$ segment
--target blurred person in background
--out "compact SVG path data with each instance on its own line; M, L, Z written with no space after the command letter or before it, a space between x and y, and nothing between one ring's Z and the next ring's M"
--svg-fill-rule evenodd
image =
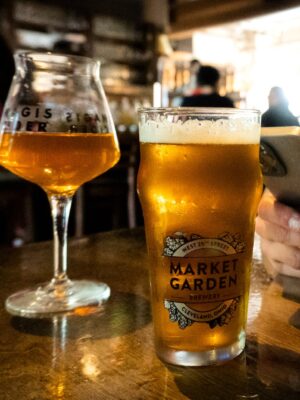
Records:
M266 112L262 114L262 118L261 123L262 127L267 127L290 126L299 126L298 120L290 111L288 107L288 101L286 97L282 88L278 87L272 87L269 94L268 98L269 104L269 108Z
M200 67L201 69L201 64L199 60L195 59L192 59L190 63L190 69L189 67L190 73L190 79L188 83L188 84L183 87L183 92L185 96L189 96L193 95L200 94L201 89L198 87L197 78Z
M54 53L71 55L77 55L81 56L86 54L86 48L85 43L79 42L72 42L68 39L62 38L54 43L53 46L53 51Z
M218 94L218 87L220 79L220 75L219 71L215 68L211 66L201 66L198 71L197 76L197 87L193 95L184 97L181 106L186 107L234 107L233 101L227 96L222 96Z
M0 56L1 60L0 83L0 117L2 112L8 93L10 86L15 70L13 55L11 50L4 38L0 34Z

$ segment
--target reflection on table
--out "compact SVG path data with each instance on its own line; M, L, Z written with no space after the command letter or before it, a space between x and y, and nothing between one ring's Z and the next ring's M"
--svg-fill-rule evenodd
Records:
M110 232L71 241L70 246L70 277L76 279L81 278L100 279L108 283L112 290L111 300L99 311L90 310L87 316L79 309L76 314L47 319L33 320L9 316L3 308L4 299L14 291L48 279L51 275L52 243L40 243L1 252L0 259L1 294L0 345L1 373L0 399L61 399L65 400L116 399L199 399L203 400L258 399L300 399L300 282L291 278L281 277L275 281L270 280L263 267L258 261L254 263L249 311L247 350L236 359L221 366L196 368L176 367L162 363L155 355L153 344L148 282L148 269L143 230L137 229Z

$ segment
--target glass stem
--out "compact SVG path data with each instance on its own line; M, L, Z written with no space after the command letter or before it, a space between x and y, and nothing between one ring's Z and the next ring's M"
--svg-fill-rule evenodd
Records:
M50 203L53 222L54 250L54 276L52 280L52 284L56 285L60 285L66 283L68 279L67 274L67 237L68 223L72 200L72 196L55 195L51 195L48 197Z

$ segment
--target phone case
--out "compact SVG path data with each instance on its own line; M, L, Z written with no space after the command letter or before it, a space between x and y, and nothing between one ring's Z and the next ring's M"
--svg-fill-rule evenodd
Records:
M300 208L300 127L277 127L275 128L262 128L260 148L260 160L262 168L265 185L275 196L279 201L293 207Z

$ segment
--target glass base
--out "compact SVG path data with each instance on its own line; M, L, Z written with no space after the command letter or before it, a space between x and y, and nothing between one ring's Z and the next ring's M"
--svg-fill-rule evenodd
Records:
M5 305L7 311L13 315L32 318L49 317L54 314L67 312L86 307L97 307L103 304L110 296L110 289L105 283L89 281L71 281L69 280L56 286L53 282L42 284L34 288L27 289L16 293L7 298Z
M234 358L238 356L244 350L245 344L245 333L243 332L240 336L239 340L229 346L223 347L201 352L193 352L168 348L158 345L157 348L157 352L158 356L161 360L170 364L181 366L204 366L221 364Z

